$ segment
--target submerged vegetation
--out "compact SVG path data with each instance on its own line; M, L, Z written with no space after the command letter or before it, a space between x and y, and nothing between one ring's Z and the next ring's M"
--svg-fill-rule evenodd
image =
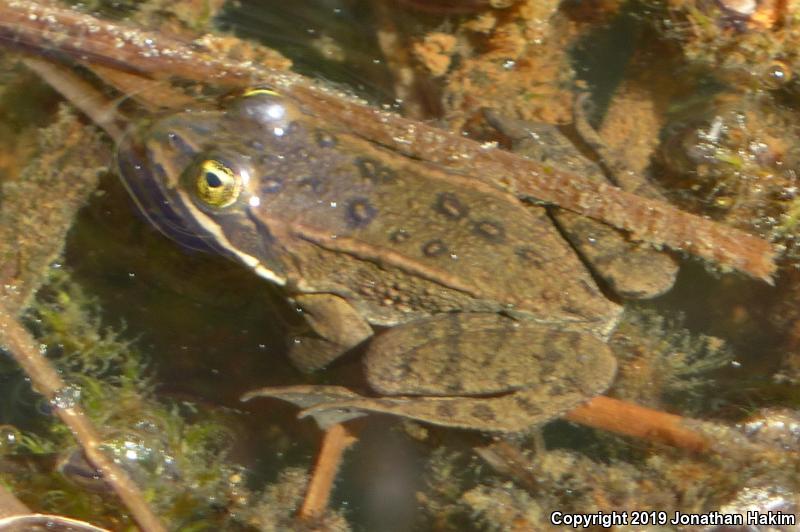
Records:
M78 401L102 430L103 448L143 486L150 503L171 522L185 529L224 523L214 508L247 496L241 469L228 463L227 458L235 435L226 422L224 410L203 408L190 402L156 398L156 388L148 362L130 340L122 340L124 334L102 325L97 303L61 269L53 269L45 288L40 291L26 318L38 332L42 345L73 391L71 400ZM6 367L4 380L22 395L3 398L8 407L19 414L33 408L16 429L6 424L7 436L2 458L10 463L19 462L18 469L5 479L24 501L46 512L68 514L116 528L126 522L114 500L108 497L106 487L75 446L69 430L47 413L51 407L13 381L25 379L19 372Z

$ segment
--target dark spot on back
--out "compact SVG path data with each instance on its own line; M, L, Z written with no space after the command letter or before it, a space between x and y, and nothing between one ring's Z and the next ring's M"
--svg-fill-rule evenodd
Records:
M359 170L363 178L367 179L376 184L393 182L396 176L394 170L371 158L363 157L359 157L355 159L355 163Z
M468 207L461 202L455 194L447 192L438 193L434 209L441 214L450 219L457 220L464 218L468 212Z
M211 132L216 130L216 127L211 127L208 123L202 122L188 123L184 123L183 126L191 130L195 134L199 136L208 136Z
M390 241L394 243L403 243L409 240L411 236L406 230L400 229L392 232L389 236Z
M473 227L473 232L491 242L498 243L504 241L505 237L505 231L503 226L497 222L486 220L482 220L475 223Z
M558 349L558 344L553 342L552 338L545 338L540 347L539 356L539 364L540 374L546 377L552 375L562 363L564 359L564 355L562 351ZM553 334L556 334L554 330Z
M311 155L308 149L302 147L295 150L292 154L295 160L307 160L309 159Z
M530 415L540 415L542 412L541 408L537 405L531 402L528 398L523 395L516 395L514 398L515 403L526 413Z
M291 121L285 129L284 136L294 135L302 130L302 125L296 121Z
M507 369L502 369L498 371L498 372L495 380L497 384L503 386L507 385L510 377L509 373Z
M369 224L377 214L377 209L373 206L371 204L367 198L360 197L348 200L346 207L346 217L348 225L352 227L363 227Z
M261 184L260 189L261 193L268 194L273 194L279 192L283 187L283 178L279 177L268 176L264 176L261 180Z
M583 388L583 384L576 374L575 376L573 373L566 373L563 377L563 381L569 384L575 390L579 391Z
M399 362L397 368L397 375L396 373L398 379L404 379L408 378L412 371L412 362L411 357L403 357Z
M326 131L322 130L317 130L315 133L315 138L318 145L323 148L328 148L335 147L338 142L336 137L332 134Z
M444 254L448 251L446 246L442 240L437 239L429 241L423 245L422 250L425 255L429 257L435 257L440 256Z
M446 383L444 387L445 392L450 395L456 395L462 391L463 387L461 383L456 381L451 381ZM443 378L445 378L445 375L439 375ZM449 371L446 368L445 372Z
M471 412L474 417L480 420L485 421L490 421L495 419L495 415L493 411L485 404L477 404L472 407Z
M310 192L319 193L324 191L324 184L322 180L317 177L310 176L302 178L298 181L298 185L300 189L306 192Z
M581 334L572 332L564 332L570 336L568 341L571 354L576 355L581 354L582 346L582 338Z
M436 407L436 413L440 416L447 418L451 418L455 416L455 409L451 402L441 402Z
M522 246L515 249L515 253L519 259L526 263L530 264L537 267L541 267L541 258L537 251L533 247L527 246Z

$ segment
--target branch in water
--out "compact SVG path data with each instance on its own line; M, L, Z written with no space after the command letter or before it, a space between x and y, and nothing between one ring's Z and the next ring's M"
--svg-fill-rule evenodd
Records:
M248 62L237 62L220 58L197 42L190 43L128 25L100 20L78 12L29 2L0 0L0 41L8 45L37 50L44 55L69 55L82 61L99 64L159 79L183 78L200 82L239 87L259 83L271 85L281 90L303 109L335 127L417 158L495 183L519 197L555 205L601 221L629 232L633 239L686 252L717 264L724 269L734 269L769 282L776 268L774 261L775 250L769 242L751 234L687 213L661 201L640 197L607 184L594 182L561 170L546 171L539 164L503 150L488 148L476 142L443 130L356 102L342 93L324 88L299 75Z

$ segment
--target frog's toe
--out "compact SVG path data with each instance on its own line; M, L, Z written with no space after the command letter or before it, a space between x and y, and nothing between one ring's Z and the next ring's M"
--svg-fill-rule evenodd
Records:
M585 395L578 393L560 397L557 405L550 403L542 405L541 396L538 392L522 391L499 397L426 397L364 398L316 405L301 412L301 416L317 416L335 410L341 413L381 413L399 416L442 426L497 432L521 432L542 424L560 415L587 400Z
M645 246L639 247L631 246L627 251L616 256L608 262L606 269L603 273L603 277L615 293L625 298L632 299L651 299L662 295L670 290L675 283L679 269L678 262L666 253Z
M363 416L367 412L347 412L328 408L328 405L358 399L363 397L348 389L340 386L324 386L309 385L305 386L269 387L253 390L243 395L240 399L245 402L260 397L274 398L289 402L303 409L320 408L319 412L311 414L320 427L324 429L332 425ZM304 410L297 417L306 417L309 410Z
M341 386L309 385L300 385L296 386L276 387L266 387L250 391L241 396L240 400L246 402L259 397L268 397L280 399L292 403L301 408L307 408L322 403L328 403L345 401L362 397L349 389Z

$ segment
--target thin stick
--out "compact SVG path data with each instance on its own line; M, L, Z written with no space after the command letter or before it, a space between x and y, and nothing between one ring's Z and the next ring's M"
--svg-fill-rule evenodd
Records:
M27 530L46 530L50 529L59 530L67 530L71 532L112 532L107 529L98 527L86 522L58 515L38 514L27 514L25 515L16 515L4 518L0 517L0 530L8 530L12 531Z
M624 435L630 436L685 449L695 452L701 452L710 448L711 443L705 436L687 427L687 418L655 410L603 396L597 396L587 403L576 408L565 415L565 419L584 425Z
M37 49L41 53L66 53L81 60L160 79L181 78L240 87L257 82L267 84L281 90L304 110L340 129L414 157L493 182L520 197L555 205L599 220L629 232L634 239L644 241L656 247L665 246L690 253L726 268L735 269L769 282L776 268L773 260L775 251L770 243L756 236L682 211L664 202L640 197L605 183L594 182L564 171L547 171L537 163L503 150L489 149L476 142L434 127L360 104L340 93L316 85L311 81L293 73L271 69L248 62L237 62L221 59L197 43L189 43L127 25L100 20L78 12L28 1L0 0L0 40L11 46Z
M55 413L70 429L84 451L89 462L102 474L105 481L112 487L141 529L147 532L160 532L166 530L146 503L142 494L124 470L119 467L100 450L101 440L96 430L80 406L64 399L64 392L67 388L63 380L37 348L34 339L10 312L0 302L0 344L9 352L30 378L35 389L45 397L54 407Z
M337 117L338 125L370 141L386 145L413 157L438 164L475 176L492 176L492 181L517 196L555 205L598 220L629 232L634 240L644 241L656 247L666 246L672 249L685 251L726 268L735 269L770 283L776 267L773 260L775 251L770 243L754 235L680 210L665 202L641 197L606 183L593 181L556 169L546 170L537 163L504 150L488 148L475 142L427 125L400 117L380 110L354 104L328 95L318 95L316 89L297 85L292 95L304 94L303 100L308 110L319 116Z
M358 440L343 424L336 424L326 430L307 492L298 516L306 520L321 516L327 507L331 491L344 453L347 448Z
M1 483L0 485L0 518L8 517L18 515L30 514L30 509L23 503L12 493L5 488Z
M95 124L104 129L115 142L120 142L123 135L123 129L119 124L119 118L115 105L90 84L83 81L64 67L36 58L26 58L23 63L56 90L68 101L91 119Z

